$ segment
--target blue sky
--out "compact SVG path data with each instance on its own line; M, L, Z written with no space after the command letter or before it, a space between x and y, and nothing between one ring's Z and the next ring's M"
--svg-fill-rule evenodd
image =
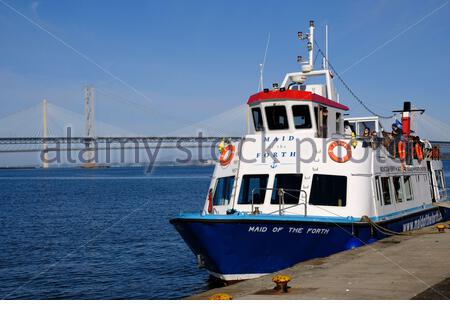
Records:
M374 52L342 75L365 102L382 113L400 107L404 100L411 100L415 105L426 107L429 114L448 122L450 118L448 93L450 68L450 3L446 0L414 1L260 1L68 1L50 0L22 1L0 0L0 117L37 104L44 96L57 105L82 113L83 86L87 84L136 102L139 106L97 93L97 119L141 133L160 133L170 127L188 125L244 104L249 96L257 89L259 73L258 66L262 61L268 32L271 36L265 73L266 86L273 82L281 82L285 73L297 70L296 55L307 55L302 45L296 39L297 30L307 31L308 21L314 18L319 42L323 43L325 23L330 27L330 60L338 71L343 71L360 59ZM129 85L124 85L56 40L4 5L4 1ZM336 81L342 102L350 106L357 116L365 113ZM137 95L130 86L142 93Z

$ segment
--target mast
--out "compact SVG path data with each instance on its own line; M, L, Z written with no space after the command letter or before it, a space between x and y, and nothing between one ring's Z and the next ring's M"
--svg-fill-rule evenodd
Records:
M309 62L310 70L313 70L314 62L314 51L313 53L314 45L314 21L312 20L310 20L309 30L308 41L307 45L309 54Z

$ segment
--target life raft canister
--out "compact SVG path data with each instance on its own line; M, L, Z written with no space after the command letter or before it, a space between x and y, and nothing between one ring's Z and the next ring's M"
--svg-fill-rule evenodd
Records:
M398 144L398 149L399 159L403 161L404 159L405 161L406 155L406 146L404 142L403 141L399 141Z
M420 143L416 143L415 147L415 151L418 159L420 163L423 159L423 151L421 146Z
M231 144L228 145L222 149L219 159L219 161L222 166L226 166L229 165L234 157L235 151L235 146Z
M347 143L343 141L339 140L335 141L334 141L329 145L328 150L328 154L331 159L336 162L340 163L344 163L348 161L351 157L352 153L351 146ZM343 157L339 157L334 153L334 149L337 147L341 147L345 148L347 154Z

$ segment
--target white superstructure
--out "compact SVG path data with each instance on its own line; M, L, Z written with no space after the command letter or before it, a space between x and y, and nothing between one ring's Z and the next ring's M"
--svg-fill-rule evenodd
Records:
M250 132L235 148L234 154L226 153L225 158L231 155L231 163L217 163L204 208L204 213L223 214L234 212L294 215L351 217L355 220L367 215L377 221L414 210L422 210L436 201L446 198L442 163L435 154L431 155L432 146L424 140L405 140L406 133L393 137L391 132L382 132L378 117L349 118L345 125L350 126L351 131L344 127L344 118L349 109L336 101L337 97L333 84L333 75L329 69L314 70L312 61L314 24L310 22L310 34L304 35L299 33L299 37L308 41L309 61L302 63L302 71L287 74L279 88L276 84L272 90L267 89L250 97L248 103L251 122ZM399 140L404 140L406 145L406 159L399 159ZM324 84L309 84L309 80L319 77L324 78ZM421 160L416 153L416 144L420 145L423 155ZM365 128L369 129L369 136L363 136Z

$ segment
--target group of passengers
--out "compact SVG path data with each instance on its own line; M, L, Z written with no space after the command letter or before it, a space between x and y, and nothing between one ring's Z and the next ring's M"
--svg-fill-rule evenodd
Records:
M398 145L400 141L407 142L403 135L402 124L399 120L395 120L392 126L392 132L381 131L381 138L375 130L371 131L368 127L365 127L363 133L359 138L362 138L363 142L362 146L366 148L370 147L374 150L378 148L382 145L387 149L392 157L398 157ZM354 129L348 121L344 121L344 131L346 136L356 137ZM418 136L410 136L408 142L413 146L418 142L423 149L423 144Z
M376 131L374 130L371 132L369 128L367 126L362 133L361 137L363 140L363 147L367 147L371 146L374 149L378 148L380 140L378 139L378 135ZM344 134L347 136L356 137L355 131L351 124L350 125L349 121L344 121Z

